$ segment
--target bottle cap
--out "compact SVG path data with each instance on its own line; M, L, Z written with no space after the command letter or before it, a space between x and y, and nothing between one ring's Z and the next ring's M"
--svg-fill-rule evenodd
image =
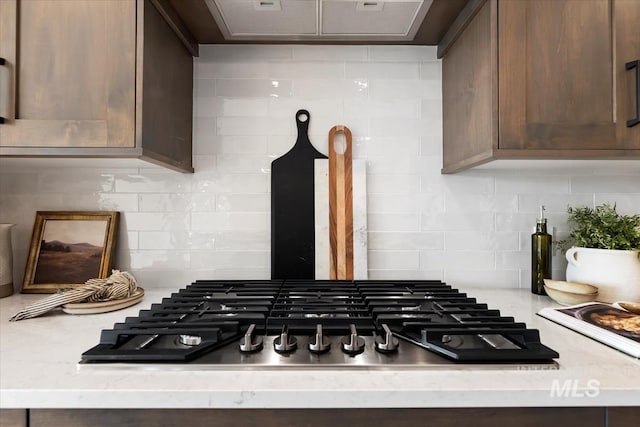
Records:
M537 220L537 223L540 224L545 224L547 223L547 219L544 216L544 211L546 210L544 205L543 205L541 206L540 207L540 216Z

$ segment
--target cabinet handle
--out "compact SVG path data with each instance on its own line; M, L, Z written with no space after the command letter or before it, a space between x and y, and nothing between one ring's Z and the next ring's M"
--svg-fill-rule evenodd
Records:
M627 121L626 124L627 127L632 127L640 123L640 60L636 60L625 63L625 69L630 70L635 68L636 97L636 114L635 118Z
M0 66L4 66L6 62L5 59L0 57ZM5 122L5 118L1 116L0 117L0 124L4 124ZM1 80L0 83L1 85Z

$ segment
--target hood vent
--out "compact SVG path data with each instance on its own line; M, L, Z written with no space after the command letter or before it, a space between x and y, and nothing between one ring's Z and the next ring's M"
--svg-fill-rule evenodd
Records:
M307 40L365 41L412 41L433 0L247 0L205 0L210 11L226 40L264 40L268 41Z

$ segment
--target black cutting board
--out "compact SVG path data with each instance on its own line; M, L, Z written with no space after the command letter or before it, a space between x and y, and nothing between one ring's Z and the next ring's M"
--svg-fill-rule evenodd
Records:
M307 110L300 110L295 114L298 134L294 147L284 155L272 161L271 168L271 279L314 279L315 274L314 197L314 160L318 158L326 159L327 157L315 149L308 138L310 115Z

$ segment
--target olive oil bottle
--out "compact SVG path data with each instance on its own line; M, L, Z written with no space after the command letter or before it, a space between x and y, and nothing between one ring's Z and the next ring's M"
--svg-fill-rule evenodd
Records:
M545 206L540 206L540 216L537 220L536 231L531 238L531 289L532 293L540 295L546 295L544 287L544 278L550 279L552 267L552 236L547 233L547 220L544 216Z

